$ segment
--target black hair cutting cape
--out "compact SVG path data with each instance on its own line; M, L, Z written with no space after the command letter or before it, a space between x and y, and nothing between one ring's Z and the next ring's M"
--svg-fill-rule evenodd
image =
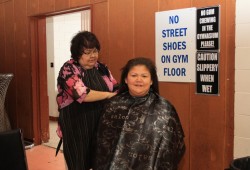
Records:
M164 170L176 170L179 162L185 151L184 134L178 115L173 105L169 102L157 94L150 92L145 97L133 97L127 92L116 96L109 100L107 104L99 125L97 137L97 148L93 170Z

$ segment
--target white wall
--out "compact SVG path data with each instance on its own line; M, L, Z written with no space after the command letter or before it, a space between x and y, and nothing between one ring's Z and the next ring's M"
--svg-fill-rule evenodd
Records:
M58 73L60 69L64 62L65 62L71 58L70 47L70 42L73 36L77 33L82 30L90 30L90 10L86 10L86 11L68 14L50 17L46 18L46 22L47 56L47 75L48 87L49 109L49 116L54 117L59 117L58 109L56 101L57 89L57 79ZM54 63L54 67L50 67L50 63Z
M234 157L237 158L246 156L250 156L250 8L249 10L250 4L250 0L236 0L236 43L235 66L235 117L234 121L235 121L234 153Z

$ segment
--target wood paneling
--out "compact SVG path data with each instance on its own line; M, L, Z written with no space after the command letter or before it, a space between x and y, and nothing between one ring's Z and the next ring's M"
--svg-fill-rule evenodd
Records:
M155 58L155 47L154 49L155 43L155 12L157 12L158 4L151 0L137 0L135 1L134 2L134 36L135 56L143 56L151 58L154 62Z
M43 142L48 142L49 136L49 115L48 96L47 91L48 93L47 86L48 88L47 81L47 70L46 45L46 20L45 18L38 20L38 34L39 32L38 39L39 43L38 41L39 46L38 51L38 58L37 60L39 64L39 66L37 70L38 71L39 79L38 91L40 99L39 102L39 117L41 120L41 127L40 125L41 131L41 137Z
M114 78L115 77L120 77L120 71L121 67L125 65L125 64L128 60L129 59L134 57L134 21L133 17L134 15L133 10L134 12L133 0L109 0L109 26L108 24L109 30L108 34L109 36L109 51L110 57L112 60L110 62L110 66L109 66L113 71Z
M57 11L64 10L70 8L70 4L69 0L55 0L55 10Z
M14 15L15 27L14 31L15 39L15 54L16 72L15 77L17 82L19 82L16 88L16 100L18 108L16 111L19 117L18 122L18 126L23 128L24 133L26 138L33 139L33 128L30 128L33 122L32 117L33 119L32 108L32 100L31 96L32 96L30 89L31 89L31 67L30 48L28 32L29 31L27 14L26 13L27 9L26 4L20 0L16 0L14 7Z
M0 0L0 3L5 3L10 0Z
M192 6L192 0L173 0L175 1L170 0L166 0L162 1L163 0L158 0L159 5L158 7L159 11L172 10L184 8L188 8Z
M232 159L233 159L234 137L234 104L235 80L235 75L234 77L235 69L235 11L236 1L225 1L225 10L221 9L224 11L225 19L224 25L225 25L224 29L226 28L225 33L226 31L225 52L226 60L225 71L226 69L225 78L225 83L226 81L225 90L225 126L224 149L224 166L225 168Z
M55 10L55 0L39 0L39 13L41 14L45 13L54 12Z
M39 13L39 0L27 0L27 12L28 16L31 16Z
M224 117L223 98L219 96L214 96L198 95L191 93L191 98L190 134L190 169L205 169L203 168L212 169L225 169L222 166L224 152L223 151L224 146L223 145L224 140L222 136L226 135L225 134L224 124L225 122Z
M160 95L171 102L175 107L181 121L182 125L185 135L185 139L186 151L180 165L180 169L184 170L188 170L189 168L189 155L190 153L189 148L190 142L189 144L190 132L190 115L193 113L190 113L190 87L189 83L173 83L165 82L161 82L159 83L160 89Z
M104 3L108 1L109 0L90 0L90 4L100 3L104 2Z
M9 35L12 30L5 30L8 29L13 29L13 18L13 10L9 11L6 11L6 9L11 7L14 4L11 2L6 3L0 4L0 62L0 73L11 73L15 74L15 69L14 71L15 64L15 60L11 54L14 54L13 44L14 40L14 36L12 35L9 37L7 37L7 33ZM5 100L5 108L10 120L11 126L16 126L17 122L15 116L16 118L16 103L14 99L14 102L12 96L15 96L15 89L16 85L15 76L11 81L8 87ZM8 19L11 21L6 22L6 19ZM6 16L6 15L11 15L7 17Z
M4 35L5 49L5 63L3 66L5 71L11 72L15 74L15 53L14 36L13 32L14 30L14 23L13 12L14 14L13 7L13 3L14 2L10 1L4 4L4 25L5 25L4 29L5 37Z
M0 4L0 41L1 39L0 44L0 56L1 60L0 65L0 72L3 73L4 71L4 66L5 60L4 62L5 56L5 18L4 11L5 7L4 9L4 4Z
M88 5L90 4L90 0L69 0L70 2L70 7L78 7Z
M14 77L10 83L7 93L6 104L7 102L6 107L10 120L11 126L14 127L18 127L18 120L17 122L19 115L17 114L16 95L15 96L16 88L16 67L15 44L14 39L15 41L14 32L15 25L14 22L14 15L13 17L14 12L13 5L14 5L13 1L9 1L5 3L4 4L4 24L5 26L4 31L5 35L4 39L5 47L4 64L3 62L4 72L14 73Z
M93 5L91 14L93 19L92 22L92 30L96 35L99 40L101 45L101 49L99 57L99 60L108 65L109 67L110 63L109 51L108 36L108 6L107 2L103 2L105 3L101 3L95 4ZM100 29L101 28L103 29Z
M42 142L41 139L41 134L40 125L41 125L39 113L40 106L39 103L40 102L39 91L38 86L39 88L39 77L37 65L39 65L38 58L38 34L38 18L31 18L30 23L30 30L31 54L31 66L32 86L32 103L33 107L32 114L33 112L32 118L33 116L33 121L32 128L34 132L34 138L33 136L34 141L36 144L40 144Z
M192 0L192 5L196 7L204 7L215 6L222 3L226 1L227 0L212 0L206 1L196 0Z

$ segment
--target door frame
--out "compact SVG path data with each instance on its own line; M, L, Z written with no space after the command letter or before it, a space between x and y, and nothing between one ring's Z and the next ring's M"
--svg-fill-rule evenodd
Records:
M47 77L46 72L47 74L46 61L46 17L35 17L31 19L30 29L31 37L31 64L32 72L31 70L32 82L32 95L33 117L33 133L34 137L33 139L35 144L40 144L43 142L47 142L49 138L49 114L48 107L47 84Z

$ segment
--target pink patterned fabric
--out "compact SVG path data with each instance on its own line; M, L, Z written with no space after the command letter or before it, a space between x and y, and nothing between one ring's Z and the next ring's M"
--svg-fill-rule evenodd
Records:
M62 66L62 67L59 73L58 80L58 84L57 86L58 90L57 101L59 108L60 109L61 109L70 104L75 100L80 103L84 102L84 98L86 97L87 93L87 88L82 80L84 76L84 72L81 70L83 70L79 64L72 59L68 61ZM113 86L118 83L117 82L113 77L110 71L108 69L109 75L102 75L102 76L110 91L113 91ZM99 70L100 64L100 63L96 63L95 67Z

